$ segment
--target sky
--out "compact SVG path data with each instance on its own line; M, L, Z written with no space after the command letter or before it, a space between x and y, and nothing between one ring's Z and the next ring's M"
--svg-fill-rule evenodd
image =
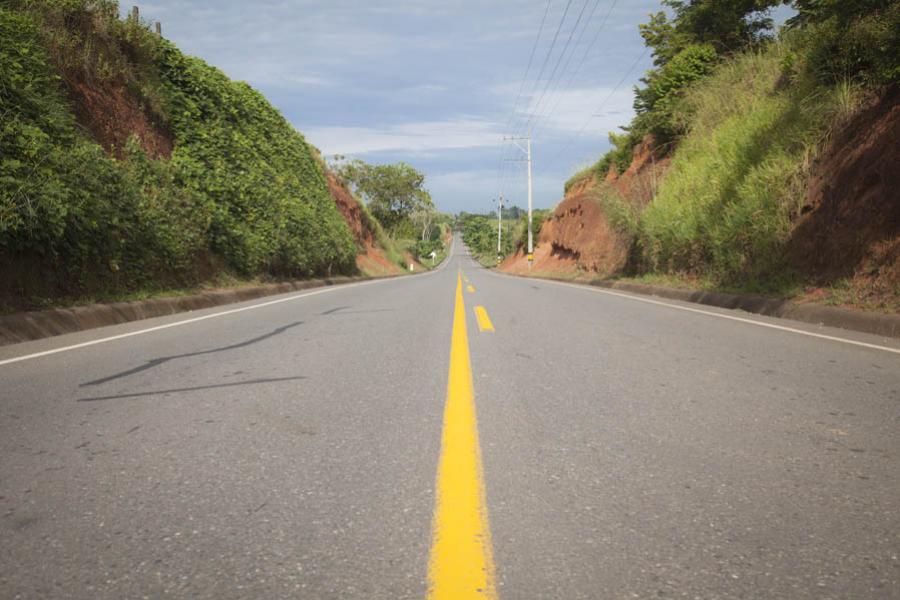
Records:
M551 208L562 198L564 181L576 171L596 161L609 147L607 133L632 119L633 86L652 63L638 32L638 24L660 8L659 0L363 0L247 1L160 0L139 5L142 19L161 22L163 35L181 48L260 90L326 158L338 154L372 163L407 162L425 174L425 184L440 211L490 212L500 191L508 204L527 205L525 154L503 137L532 133L533 202L536 208Z

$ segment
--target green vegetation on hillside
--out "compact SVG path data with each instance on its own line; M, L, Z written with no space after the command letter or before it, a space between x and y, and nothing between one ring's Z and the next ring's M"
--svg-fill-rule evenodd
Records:
M133 19L119 20L117 3L106 0L22 0L4 3L0 11L0 186L0 265L4 272L4 297L74 297L87 293L125 292L150 287L189 285L225 268L239 275L307 276L353 272L356 250L350 233L330 196L320 162L304 139L262 96L245 83L234 82L200 59L189 57ZM94 107L78 105L79 91L86 89L108 100L124 114L100 115L110 119L139 118L133 137L120 148L98 138L84 125ZM171 158L153 150L152 138L171 139Z
M397 237L414 237L420 234L423 239L428 237L436 212L433 202L428 191L423 187L425 175L406 163L372 165L358 159L345 161L343 156L336 156L334 170L341 179L351 185L354 191L365 199L368 209L391 234Z
M717 64L729 61L735 54L763 50L774 38L768 8L789 3L799 12L787 23L788 35L793 35L793 54L785 58L788 63L801 62L804 73L825 87L849 81L870 86L883 85L900 80L900 3L895 0L699 0L662 0L673 14L672 18L660 10L639 28L646 44L653 52L655 69L650 69L635 90L635 117L622 133L610 132L609 137L612 148L593 165L578 172L566 182L565 189L591 176L602 179L611 168L622 174L631 161L633 148L649 134L653 136L657 153L670 154L691 126L693 116L683 98L695 82L702 81L713 72Z
M497 250L498 236L498 221L495 215L487 215L462 212L457 216L457 226L462 232L463 241L477 258L484 264L495 264L498 254ZM527 211L521 211L517 220L507 219L504 211L504 220L502 225L501 246L499 256L503 258L527 246L528 218ZM552 211L545 209L533 210L532 226L534 244L536 245L543 221L548 217Z
M675 15L656 14L640 30L654 54L655 65L636 92L636 116L623 134L611 134L613 148L594 165L567 181L567 188L591 176L601 182L611 166L621 173L631 162L633 148L643 140L658 159L670 155L671 164L647 205L623 198L613 185L599 184L594 192L613 224L634 239L628 271L633 274L684 274L718 287L780 293L797 284L785 258L785 246L805 200L809 168L823 142L856 110L865 94L900 81L900 2L883 0L799 0L793 3L798 12L775 40L764 9L782 3L774 0L693 0L689 1L663 0Z
M421 261L432 253L441 254L444 250L444 235L449 225L449 216L438 212L429 193L424 187L425 175L406 163L372 165L358 159L347 161L344 156L337 155L332 166L337 176L350 186L355 194L363 198L366 213L383 225L389 239L384 242L386 246L400 246Z
M722 64L711 78L687 93L684 106L692 116L690 130L674 154L673 161L654 198L638 221L638 244L645 268L652 271L700 273L720 282L762 282L783 269L781 249L790 232L790 217L798 212L804 198L802 184L803 170L824 134L831 117L842 110L852 110L842 89L823 89L805 75L785 68L785 60L792 55L787 44L772 44L764 50L744 53ZM779 81L793 77L793 83L779 90Z

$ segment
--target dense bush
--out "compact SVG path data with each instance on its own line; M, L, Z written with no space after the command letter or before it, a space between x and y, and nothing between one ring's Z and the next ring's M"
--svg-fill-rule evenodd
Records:
M265 271L295 275L306 275L349 271L354 263L355 253L352 237L329 194L322 170L302 136L257 92L245 83L231 81L222 73L199 59L185 56L164 40L159 65L167 114L176 139L176 146L171 160L185 186L208 199L213 209L209 235L211 247L242 273Z
M795 25L806 24L803 36L808 47L807 54L810 68L823 82L834 83L852 79L875 85L900 81L900 1L870 0L866 2L844 0L841 4L830 2L809 3L805 11L801 11Z
M321 166L302 136L257 92L244 83L235 83L199 59L189 58L133 20L119 21L115 3L104 0L42 0L11 2L0 10L0 229L0 264L11 264L24 259L41 263L44 278L53 278L51 295L119 291L196 281L199 263L213 253L238 273L303 276L354 271L355 246L347 226L330 196ZM111 156L77 124L68 92L73 83L87 86L122 85L156 124L176 139L171 160L148 158L136 138ZM22 294L25 282L5 279L4 294Z
M443 242L439 239L431 239L427 240L420 240L416 242L414 249L416 257L421 260L429 257L432 252L438 253L443 250Z
M199 243L196 228L183 229L184 224L203 220L203 211L182 193L174 193L173 175L166 165L155 165L132 147L132 160L118 162L81 134L61 89L60 81L40 41L38 28L31 16L0 9L0 102L4 116L0 137L0 251L8 256L26 254L39 257L56 267L56 277L62 287L76 289L88 282L114 273L117 284L136 284L160 270L169 270L174 265L184 265Z
M645 133L653 133L660 142L669 141L683 131L681 125L676 119L681 97L690 84L708 75L713 69L717 56L715 49L709 44L687 46L664 65L650 74L644 79L645 87L636 89L634 106L637 114L629 129L642 138ZM612 138L614 145L617 139Z
M527 250L528 230L528 215L526 211L519 219L514 228L511 236L509 236L514 246L513 251L520 248ZM536 209L532 211L532 232L533 246L536 247L543 223L550 215L553 211L546 209Z
M478 255L495 255L497 250L497 237L496 220L487 215L479 215L462 213L459 219L459 223L462 230L462 238L467 247L473 252Z

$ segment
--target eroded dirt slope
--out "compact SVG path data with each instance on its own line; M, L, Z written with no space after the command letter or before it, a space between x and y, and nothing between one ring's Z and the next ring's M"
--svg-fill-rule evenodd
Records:
M602 187L608 187L638 212L650 202L657 185L669 163L669 159L660 159L652 152L656 144L649 135L634 151L633 159L627 170L620 175L612 168L601 183L593 176L572 186L547 221L543 223L535 248L535 261L531 270L538 273L565 274L585 273L594 276L610 276L623 270L626 266L631 248L631 237L623 234L613 226L603 209L599 197ZM501 263L500 270L524 274L529 271L524 248Z
M817 285L844 287L863 303L900 311L900 282L900 86L895 86L868 104L835 133L814 166L803 212L795 225L788 247L788 255L791 265Z
M79 75L66 74L65 80L74 113L79 124L90 133L91 137L111 155L121 159L124 155L124 150L129 137L135 136L143 150L152 158L170 158L174 144L174 138L159 116L155 115L123 82L88 83Z
M378 244L374 232L368 223L360 205L350 192L334 174L326 170L326 176L328 187L338 209L346 221L357 244L358 251L356 261L358 269L363 273L369 275L383 275L398 274L403 272L400 266L389 260L384 251Z

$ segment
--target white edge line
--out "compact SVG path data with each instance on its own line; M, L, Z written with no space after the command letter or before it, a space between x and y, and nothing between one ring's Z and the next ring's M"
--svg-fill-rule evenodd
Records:
M295 300L315 295L361 286L407 279L405 277L393 277L346 284L338 284L319 289L247 306L222 311L139 330L39 352L6 359L0 361L0 366L86 347L152 332L233 314ZM443 267L418 274L423 276L439 272Z
M685 306L618 292L587 285L574 284L541 278L532 278L540 281L587 291L605 294L642 302L663 306L679 310L707 315L715 317L788 332L833 341L884 351L900 355L900 349L833 336L803 330L716 312ZM495 272L487 268L492 274L504 277L526 278Z

